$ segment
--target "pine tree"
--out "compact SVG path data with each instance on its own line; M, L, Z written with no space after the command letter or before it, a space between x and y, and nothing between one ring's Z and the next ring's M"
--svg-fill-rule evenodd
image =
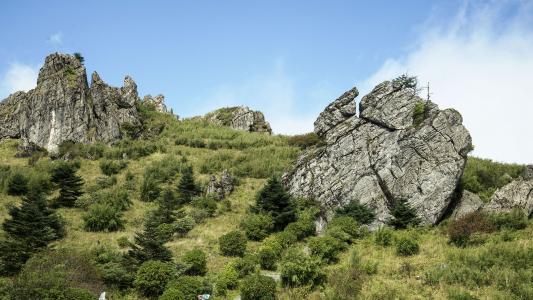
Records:
M286 191L279 179L275 177L271 177L267 183L259 192L256 199L256 204L252 208L252 213L264 213L272 216L274 224L274 229L277 231L283 230L287 224L295 221L295 210L291 202L291 197Z
M8 211L11 218L6 220L2 226L6 236L6 240L1 242L0 253L1 266L3 266L2 272L8 274L16 273L33 252L48 245L52 241L59 239L64 235L63 223L54 210L47 207L46 200L41 192L42 189L29 190L27 195L22 200L22 205L19 207L14 206Z
M158 201L158 208L154 211L153 216L158 224L164 224L162 223L170 224L176 221L179 216L180 218L180 213L178 210L180 207L179 200L176 196L175 192L168 188L163 191L161 196Z
M144 231L136 234L134 238L134 243L128 253L128 258L133 260L133 263L137 266L148 260L169 261L172 259L172 254L168 248L164 244L166 241L159 233L156 226L152 226L151 222L146 222Z
M15 173L10 177L9 177L7 189L7 193L10 195L15 195L13 196L21 195L25 194L28 190L28 180L23 174L19 173Z
M180 180L178 184L179 199L182 204L190 203L193 196L197 195L199 189L196 184L194 180L193 170L191 166L189 166L184 168L182 172Z
M413 226L417 226L421 221L417 215L416 212L409 204L406 199L401 199L395 203L391 210L392 219L389 220L388 223L391 226L397 229L404 229Z
M82 189L84 182L82 178L75 174L79 166L74 164L68 163L61 163L52 170L52 174L51 178L54 183L58 185L60 189L60 193L54 204L56 206L73 207L77 198L83 194Z

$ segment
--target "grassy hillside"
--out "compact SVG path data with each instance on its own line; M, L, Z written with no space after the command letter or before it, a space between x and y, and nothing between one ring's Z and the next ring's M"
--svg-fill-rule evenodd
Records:
M9 299L14 290L40 287L49 290L67 288L57 282L68 277L68 288L81 288L95 295L105 289L109 299L148 299L138 283L121 285L108 279L135 277L137 273L125 274L115 267L113 257L127 253L136 233L141 232L147 215L158 208L158 196L148 196L156 190L176 189L185 167L192 166L196 182L204 189L210 176L227 168L238 180L233 194L211 207L212 202L196 200L183 206L183 213L194 220L194 227L184 235L174 235L165 245L171 251L173 262L183 265L187 251L198 249L206 254L207 272L203 277L214 289L214 299L235 299L248 276L233 278L228 270L252 260L259 272L276 278L298 266L308 266L305 270L294 271L300 283L277 282L277 295L279 299L387 299L533 299L533 239L533 226L530 222L523 226L511 226L476 232L460 247L450 243L448 222L432 228L414 228L402 230L386 230L371 234L359 227L340 225L327 230L326 239L309 236L308 216L316 211L312 204L298 200L298 221L280 233L271 233L262 241L248 241L244 258L221 255L218 238L232 231L241 229L241 220L251 214L249 210L268 178L280 175L298 155L300 149L319 142L313 135L295 138L234 131L229 128L214 126L199 120L177 121L171 116L144 109L144 135L137 139L126 139L112 146L64 143L59 156L81 163L77 173L85 180L84 193L72 208L61 207L56 210L64 218L66 233L64 237L49 244L47 248L34 253L19 275L0 277L0 299ZM16 158L18 140L0 141L0 223L9 218L8 207L20 204L21 197L9 195L10 178L19 172L31 182L49 179L50 170L59 162L46 155L38 153L29 158ZM132 202L120 213L124 228L116 231L88 231L84 218L98 199L115 202L123 196ZM495 176L502 179L493 182L480 175L489 169L490 162L470 159L462 185L485 197L506 180L518 176L520 166L499 167ZM259 270L259 262L265 262L269 250L276 252L273 271ZM418 246L417 250L398 250L399 245L405 240ZM291 265L291 253L295 251L307 260ZM53 189L47 197L50 204L58 195L58 189ZM222 290L223 281L235 281L236 285ZM121 165L107 175L102 174L114 164ZM330 249L331 244L339 244L336 249ZM7 238L0 230L0 238Z

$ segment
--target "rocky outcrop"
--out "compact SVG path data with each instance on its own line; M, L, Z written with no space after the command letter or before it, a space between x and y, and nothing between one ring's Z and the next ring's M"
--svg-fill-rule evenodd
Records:
M204 118L209 122L219 125L231 127L231 128L244 131L266 133L271 134L272 130L269 123L265 121L265 118L262 112L258 111L254 111L245 106L222 108L207 114Z
M424 224L434 224L442 218L450 205L456 188L465 166L467 154L471 149L471 137L463 125L461 115L453 109L440 110L436 104L422 99L416 95L416 88L406 82L396 80L383 82L362 99L359 108L360 117L356 116L354 99L357 95L357 89L352 89L328 106L315 123L315 133L324 140L325 146L307 150L300 156L291 170L284 175L284 183L292 195L313 198L321 205L326 219L336 207L340 207L353 200L367 205L376 211L376 220L370 227L375 227L386 222L390 215L390 209L398 200L405 199L414 208Z
M151 95L147 95L143 97L143 102L147 104L153 105L156 111L163 113L168 113L167 108L164 99L165 99L164 95L160 94L152 98L152 96Z
M524 167L524 171L523 178L527 180L533 180L533 165L527 165Z
M526 215L530 217L533 216L533 180L528 180L521 178L519 178L499 189L493 194L489 203L483 207L483 211L488 213L497 212L507 212L517 208L523 210Z
M55 53L47 57L44 65L40 70L36 87L26 93L22 92L14 93L0 103L0 138L21 138L25 146L38 146L46 149L51 152L57 151L58 145L65 141L88 143L97 141L107 143L122 138L121 127L125 124L136 126L140 123L136 105L138 98L136 83L129 77L125 77L123 88L111 87L102 81L96 72L92 74L91 86L88 85L85 67L78 59L71 55Z
M469 191L464 190L461 197L454 208L450 218L456 220L470 213L478 211L482 209L484 203L479 196Z
M233 191L234 187L234 179L227 170L223 170L220 180L217 180L216 176L212 175L208 184L206 191L206 195L214 196L217 200L221 200L228 196Z

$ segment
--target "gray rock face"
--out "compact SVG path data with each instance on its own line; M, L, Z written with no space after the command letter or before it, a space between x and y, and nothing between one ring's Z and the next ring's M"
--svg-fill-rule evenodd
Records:
M367 205L375 210L377 217L371 228L385 223L390 216L390 209L399 199L407 199L408 203L414 208L424 224L434 224L442 218L452 199L453 194L465 166L467 154L471 148L471 137L462 124L462 117L457 111L450 109L440 110L435 104L425 101L412 93L412 89L404 86L396 87L390 82L384 82L376 87L370 94L364 97L360 106L360 118L352 114L353 100L344 102L339 99L349 99L355 97L355 88L331 104L315 123L315 132L324 139L325 146L307 150L301 155L291 170L284 175L284 183L292 195L314 198L321 206L327 219L335 208L340 207L354 200ZM416 103L424 103L424 120L419 124L413 125L413 109ZM330 113L337 110L330 107L348 107L348 113ZM330 123L323 120L335 120ZM335 115L335 118L326 116Z
M346 92L340 97L329 105L326 108L319 116L315 122L314 121L315 133L319 136L324 136L329 130L329 129L334 127L346 119L356 114L356 104L354 100L359 94L358 90L355 87L350 90Z
M212 175L209 183L206 190L206 194L214 196L216 199L221 200L228 196L233 191L234 187L234 179L227 170L223 170L220 180L217 180L216 176Z
M469 191L465 190L462 195L455 207L450 217L452 219L456 220L470 213L481 210L483 206L483 202L479 196Z
M523 178L527 180L533 180L533 165L527 165L526 167L525 165L524 171Z
M482 210L486 212L508 212L515 208L522 209L527 216L531 217L533 214L533 180L517 179L497 190L492 196L490 202Z
M99 141L107 143L121 138L120 127L124 124L139 125L138 113L135 105L138 100L136 83L130 77L126 77L122 88L110 87L102 81L96 72L92 74L92 84L88 86L85 67L74 56L56 53L47 57L44 65L40 70L36 88L25 93L21 92L14 93L0 103L0 138L12 137L22 139L25 146L34 145L45 148L51 152L57 151L58 145L64 141L70 140L76 142L89 143Z
M272 130L269 123L265 121L264 115L259 111L254 111L245 106L222 108L208 114L204 117L207 121L218 125L227 126L237 130L272 134Z
M147 95L143 97L143 102L152 104L153 105L154 105L156 111L163 113L167 113L168 112L167 109L164 99L165 99L164 95L160 94L152 98L152 96L151 95Z

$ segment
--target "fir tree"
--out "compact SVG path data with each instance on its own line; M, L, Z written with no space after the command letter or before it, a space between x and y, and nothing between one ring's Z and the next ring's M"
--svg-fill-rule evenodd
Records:
M172 259L172 254L168 248L163 244L167 241L159 233L156 226L147 221L144 231L136 234L134 238L134 243L128 253L128 257L133 260L133 263L137 266L148 260L169 261Z
M28 190L28 180L25 176L20 173L14 173L9 179L8 181L7 192L9 195L15 195L13 196L21 195L25 194Z
M161 196L158 201L158 208L154 211L153 216L157 225L167 223L165 224L170 224L176 221L179 216L180 218L180 211L177 210L180 208L179 200L176 196L175 192L168 188L163 191Z
M283 230L286 225L294 221L296 217L294 208L291 202L291 197L286 191L279 179L275 177L271 177L267 183L259 192L256 199L256 204L252 208L252 213L264 213L272 216L274 224L274 229L277 231Z
M75 174L79 166L74 164L68 163L61 163L52 170L52 174L51 178L54 183L58 185L60 189L60 193L54 204L56 206L73 207L77 198L83 194L81 189L82 189L84 182L82 178Z
M388 222L388 224L396 229L403 229L416 226L421 222L416 213L416 212L409 204L406 199L401 199L395 203L391 210L392 218Z
M19 207L14 206L8 211L11 218L6 220L3 224L3 229L6 235L6 240L1 242L0 253L1 264L3 267L3 273L10 274L17 272L24 263L30 257L32 253L45 246L52 241L59 239L64 235L63 223L54 210L47 207L46 200L41 192L42 189L29 190L27 195L22 200L22 205Z
M183 204L191 202L193 196L197 195L199 190L194 180L193 170L191 166L189 166L184 168L182 172L180 180L178 184L179 202Z

